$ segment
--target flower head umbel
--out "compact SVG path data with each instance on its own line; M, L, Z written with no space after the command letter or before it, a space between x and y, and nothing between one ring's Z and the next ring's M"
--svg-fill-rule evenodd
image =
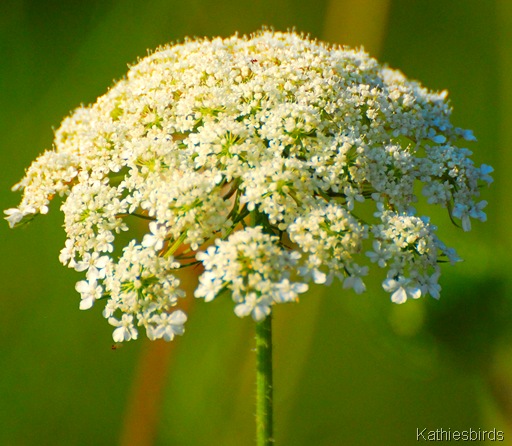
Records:
M247 228L243 231L239 231L233 234L224 242L217 238L215 246L208 247L206 252L197 253L197 259L204 262L205 271L200 278L200 283L195 293L195 297L203 297L207 301L211 301L221 290L226 289L232 293L233 300L238 304L235 308L235 313L240 316L251 315L257 321L264 319L270 312L270 306L277 302L288 302L297 300L298 294L307 291L308 287L305 283L290 283L289 277L295 268L300 255L297 251L287 250L279 245L279 237L270 235L263 232L261 227Z
M428 202L446 207L452 220L460 220L463 230L471 230L471 219L485 220L484 201L478 201L479 185L492 182L490 166L475 166L461 142L474 140L473 132L452 126L445 92L433 93L394 70L382 66L364 52L329 46L297 34L263 31L249 37L188 41L179 45L163 47L130 68L126 77L90 106L77 109L56 131L54 149L41 154L14 188L24 192L19 208L6 210L6 218L12 228L48 211L52 197L61 195L67 239L59 260L86 275L75 287L82 297L80 308L87 309L103 298L107 301L103 313L113 327L116 342L136 339L142 327L150 338L170 340L183 333L186 314L175 308L183 294L175 270L200 263L204 267L195 296L210 302L225 290L232 294L237 315L263 320L276 303L294 301L307 290L306 282L329 283L336 278L359 294L365 290L364 278L373 264L388 270L382 286L397 303L426 294L439 298L439 259L455 260L457 256L436 237L436 227L412 209L420 189ZM118 234L138 230L125 247L120 244ZM374 205L373 217L363 219L360 210Z

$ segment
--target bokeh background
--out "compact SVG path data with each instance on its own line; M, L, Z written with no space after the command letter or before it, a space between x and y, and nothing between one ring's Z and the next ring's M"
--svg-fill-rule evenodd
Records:
M399 306L392 304L376 278L365 295L356 295L335 285L328 289L315 288L297 304L275 308L275 399L277 444L285 446L390 445L416 445L416 428L504 430L506 444L512 444L512 297L511 293L512 89L512 3L506 0L254 0L250 1L100 0L69 2L61 0L1 0L0 7L0 208L15 207L20 197L9 190L36 155L52 145L52 131L66 114L82 103L90 103L126 72L126 67L151 48L189 36L210 36L252 32L266 25L281 31L294 27L329 42L365 47L371 54L434 89L449 89L455 125L473 129L479 140L471 145L476 162L495 166L495 183L482 193L488 201L488 221L467 234L450 224L445 213L430 211L443 237L466 261L443 269L441 301L426 298ZM15 232L2 225L0 252L0 445L239 446L254 444L254 365L252 321L235 318L227 298L209 304L193 303L186 335L171 344L143 340L112 350L111 329L101 315L101 304L86 313L78 310L79 296L73 289L79 275L61 266L57 256L63 244L62 217L55 205L54 212Z

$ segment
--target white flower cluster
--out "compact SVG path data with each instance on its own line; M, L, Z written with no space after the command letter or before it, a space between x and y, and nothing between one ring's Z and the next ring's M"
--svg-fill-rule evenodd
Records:
M223 290L230 290L233 299L237 304L234 312L241 317L251 314L256 321L262 320L269 314L274 303L297 301L299 293L307 292L308 286L304 283L291 283L289 277L296 267L297 260L301 257L299 252L286 249L279 245L279 237L270 235L262 232L262 227L248 227L243 231L239 231L233 234L225 241L217 239L214 246L209 247L206 252L199 252L196 258L203 263L205 271L200 277L200 282L194 296L204 298L207 302L212 300Z
M413 207L420 189L428 202L446 207L452 221L459 218L464 230L471 229L470 217L485 221L484 201L475 201L481 184L492 182L490 166L474 166L468 149L459 147L461 141L475 140L472 132L452 126L445 92L433 93L398 72L382 66L364 52L329 46L297 34L263 31L249 37L188 41L179 45L163 47L131 67L126 77L90 106L77 109L57 130L53 149L38 157L15 188L24 192L20 207L5 211L11 227L47 212L52 197L62 196L67 240L59 260L87 276L75 286L82 297L80 308L88 309L99 299L107 299L104 315L115 328L115 341L135 339L141 326L150 338L170 340L183 332L184 312L173 309L183 295L174 270L202 262L204 269L195 295L210 301L226 289L233 294L236 315L264 319L274 303L292 301L307 289L306 280L328 284L335 277L359 293L365 290L364 278L372 262L389 271L382 285L397 303L426 294L439 298L439 259L456 260L456 255L438 239L427 217L416 217ZM143 229L145 234L131 237L123 234Z

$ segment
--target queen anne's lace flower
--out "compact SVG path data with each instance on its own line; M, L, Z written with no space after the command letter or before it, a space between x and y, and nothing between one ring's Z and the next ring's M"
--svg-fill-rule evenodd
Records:
M329 283L336 277L358 293L365 291L364 279L372 263L388 270L383 286L397 303L426 294L439 298L439 262L443 257L455 262L457 255L440 241L427 217L416 216L413 207L420 189L428 202L446 207L452 220L459 219L464 230L471 229L471 219L485 220L484 201L477 201L480 184L492 182L490 166L475 166L460 142L475 140L471 131L453 127L445 92L431 92L392 69L386 68L363 52L329 46L296 34L264 31L250 37L190 41L160 49L130 68L127 76L89 107L80 107L56 131L54 149L41 154L14 189L25 192L18 208L5 211L11 227L48 212L51 198L62 195L67 239L59 260L87 276L75 286L82 297L80 308L89 309L98 299L107 299L103 314L115 328L113 337L118 342L137 338L141 326L150 338L170 340L183 333L186 314L174 308L183 294L174 270L201 262L204 268L195 295L210 302L224 290L232 294L237 316L251 316L258 321L266 317L275 303L294 301L307 290L306 282ZM137 228L135 216L147 231L134 237L117 236ZM124 248L120 240L131 240Z
M215 245L208 248L206 252L201 252L197 254L196 258L204 263L205 273L201 276L199 285L195 293L195 297L203 297L206 301L210 301L223 290L230 290L233 299L237 304L234 312L239 316L251 315L257 321L264 319L270 312L270 308L274 303L296 301L299 293L307 292L308 286L304 283L290 283L289 277L296 267L297 261L301 255L297 252L286 249L279 244L279 237L263 233L260 226L233 233L225 242L217 238Z

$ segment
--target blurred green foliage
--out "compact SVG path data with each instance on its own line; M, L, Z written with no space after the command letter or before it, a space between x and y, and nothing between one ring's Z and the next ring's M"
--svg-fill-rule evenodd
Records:
M315 288L298 304L275 309L276 438L279 446L406 445L416 442L416 428L504 429L510 442L512 415L508 395L512 395L510 228L511 127L508 121L511 114L512 8L506 0L390 1L387 14L380 17L383 32L378 46L367 34L344 36L343 29L372 29L365 15L342 14L354 1L331 2L298 0L208 1L116 0L82 2L5 0L0 4L0 155L4 171L0 178L1 208L14 207L19 197L8 191L39 152L51 146L53 127L78 104L91 102L125 73L127 64L146 54L146 49L189 36L210 36L252 32L266 25L280 29L295 28L320 38L336 39L338 20L340 43L369 44L383 60L433 89L448 89L454 108L453 119L458 126L474 129L480 141L471 145L476 162L496 166L495 183L483 196L489 200L488 221L467 234L449 224L443 211L431 211L443 238L457 248L465 263L444 267L442 300L425 299L393 306L375 279L365 295L357 296L334 286L329 289ZM153 352L145 340L112 351L111 330L102 317L100 305L88 312L80 312L74 286L78 275L58 264L58 253L63 244L62 215L54 212L19 230L9 232L5 223L2 230L0 338L0 444L8 446L51 445L213 445L237 446L254 444L254 370L252 321L235 318L228 300L195 305L184 337ZM145 392L157 402L161 392L162 405L146 441L131 434L151 415L138 399ZM143 369L149 355L170 355L163 388L147 385L156 374ZM360 22L357 26L344 23L348 16ZM371 11L372 1L363 2ZM330 32L324 30L328 17Z

